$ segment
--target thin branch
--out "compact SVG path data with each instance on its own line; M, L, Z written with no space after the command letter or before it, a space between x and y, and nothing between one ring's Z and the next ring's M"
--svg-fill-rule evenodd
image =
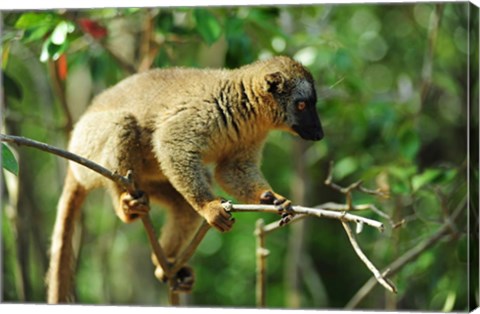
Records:
M373 264L366 256L361 249L356 240L354 236L353 232L347 222L342 221L342 225L344 228L351 243L354 250L362 261L373 274L376 280L383 286L388 290L394 293L397 293L397 289L392 283L388 282Z
M412 248L386 267L383 273L386 277L385 271L388 270L388 275L391 276L395 274L408 263L416 259L424 252L434 245L440 240L447 236L451 231L451 222L454 222L465 208L467 197L465 196L453 213L446 221L440 229L439 229L426 240L423 242ZM345 309L353 309L370 293L377 283L376 279L372 277L363 285L346 305Z
M380 216L388 220L390 224L393 229L397 228L402 225L403 225L404 221L399 222L395 223L392 218L378 209L375 205L371 204L353 205L352 196L352 191L357 190L363 193L380 197L385 198L389 198L389 193L379 188L374 190L368 189L362 186L362 181L360 180L352 184L347 187L342 187L332 182L334 161L331 161L329 167L328 174L326 180L324 181L325 185L329 186L334 189L341 193L346 195L346 204L328 203L318 206L317 207L323 208L331 210L352 211L367 210L367 209L371 210Z
M436 4L434 9L431 14L429 23L428 32L428 43L427 49L425 52L422 68L422 80L420 88L420 106L423 106L429 91L431 87L433 70L433 61L434 55L438 34L439 29L443 13L443 4Z
M153 251L157 260L164 271L167 277L170 278L172 273L168 261L164 252L161 246L159 245L152 222L148 213L141 217L144 227L147 233L147 235Z
M175 261L173 266L171 268L171 273L175 274L191 257L196 250L198 246L201 242L210 228L210 226L204 219L201 225L192 239L190 243L179 256Z
M65 116L65 122L63 128L68 134L72 130L73 126L73 119L72 115L68 106L67 99L65 91L65 87L59 76L56 66L55 62L53 60L49 60L48 63L52 79L52 83L54 91L58 98L63 112Z
M172 287L176 286L175 285L175 278L170 278L168 283L169 289L169 293L168 297L170 305L173 306L179 306L180 304L180 300L179 293L173 291Z
M107 45L101 41L100 41L93 39L91 39L96 41L108 54L109 55L119 64L121 68L129 74L133 74L137 73L136 67L123 59ZM88 33L86 35L91 37Z
M110 179L125 188L133 196L138 193L133 177L133 174L130 170L125 177L117 173L111 171L96 163L72 153L44 143L18 136L0 134L0 141L31 147L65 158L80 164ZM168 273L169 267L164 253L157 240L150 217L148 213L142 216L142 221L146 230L149 241L161 267Z
M171 306L180 305L179 291L176 290L176 281L178 279L174 276L181 268L192 256L210 228L210 225L204 220L193 237L189 244L174 262L172 266L166 268L162 266L164 270L166 277L170 279L168 281L169 289L168 291L169 295L169 302Z
M282 220L277 220L279 221L275 221L265 226L264 226L263 230L264 234L268 234L278 229L284 227L282 226L284 225L280 226L280 221ZM288 223L289 225L298 221L304 218L308 217L308 215L304 214L296 214Z
M8 135L0 134L0 141L12 143L16 144L35 148L70 160L80 164L100 174L125 187L128 192L135 193L135 188L132 182L126 177L120 175L107 169L100 165L82 157L72 153L44 143L30 139L19 136Z
M153 10L151 9L147 11L145 20L144 27L142 34L142 38L140 46L140 55L138 68L138 72L142 72L148 70L152 65L160 47L159 43L156 42L154 36L155 35L154 28L154 24L155 20L158 10Z
M351 205L351 191L358 190L364 193L385 198L389 198L389 193L384 191L381 189L376 189L374 190L368 189L362 186L363 183L362 180L357 181L351 184L347 187L342 187L332 182L334 161L330 161L328 174L324 184L334 189L347 196L347 204Z
M265 246L265 224L263 219L258 219L256 223L255 235L256 237L256 300L256 304L258 308L264 308L266 305L266 258L269 254L268 250Z
M320 208L312 208L300 206L292 206L292 213L296 214L300 214L316 216L320 218L326 218L335 219L343 221L353 222L358 223L363 223L378 229L383 232L384 226L382 223L375 220L356 215L351 214L344 212L340 212L322 209ZM227 211L234 212L259 212L278 213L278 209L273 205L253 204L255 205L247 204L232 204L225 201L224 206Z
M373 204L366 204L352 205L351 209L348 205L331 202L328 202L323 204L316 206L316 208L321 208L326 210L341 211L361 211L370 210L389 221L389 222L393 229L397 228L404 223L403 221L396 223L393 221L391 217L380 210Z

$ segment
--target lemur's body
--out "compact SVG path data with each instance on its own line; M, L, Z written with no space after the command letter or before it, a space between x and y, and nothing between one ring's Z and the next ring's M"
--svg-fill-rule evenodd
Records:
M152 70L129 77L96 97L87 111L75 126L69 146L70 151L100 164L123 175L132 170L139 189L144 192L141 197L134 198L116 184L84 167L70 162L63 193L59 202L51 252L48 302L68 302L73 278L72 262L73 258L71 243L74 221L85 195L94 188L106 187L111 194L117 214L122 221L131 222L145 211L148 199L159 202L169 208L169 220L162 230L160 241L167 256L173 260L192 235L203 217L211 225L221 231L228 231L234 222L224 210L220 199L211 192L211 177L204 165L212 162L215 166L215 178L224 190L243 203L270 202L287 208L291 202L273 192L258 168L264 141L269 130L282 129L296 133L305 139L318 140L324 135L315 109L316 97L313 80L309 72L298 63L286 57L278 57L255 63L234 70L163 69ZM157 266L157 275L162 276L161 268Z

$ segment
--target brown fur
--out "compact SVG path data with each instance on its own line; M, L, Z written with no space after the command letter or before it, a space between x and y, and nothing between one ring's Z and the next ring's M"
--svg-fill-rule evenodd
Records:
M169 259L173 259L192 236L202 217L210 224L221 231L229 231L234 222L223 209L220 199L214 195L211 189L211 178L204 165L211 163L215 164L215 178L227 192L242 202L259 203L263 194L272 189L259 170L262 146L268 132L273 129L294 130L288 124L290 112L286 105L296 93L302 94L306 91L294 90L302 81L310 94L313 87L313 78L299 63L285 57L278 57L270 60L257 62L235 70L158 69L131 76L96 97L91 106L75 126L69 146L69 150L124 175L132 169L139 187L152 200L163 204L170 209L169 220L163 229L160 241ZM132 209L142 210L148 199L136 200L114 183L79 165L71 163L65 186L59 203L57 220L52 241L52 256L48 279L49 287L48 302L68 302L72 279L72 256L71 241L73 230L73 223L84 195L95 187L106 187L110 192L117 215L123 222L130 222L139 216ZM283 197L272 192L278 204L290 204ZM163 273L157 269L159 276Z

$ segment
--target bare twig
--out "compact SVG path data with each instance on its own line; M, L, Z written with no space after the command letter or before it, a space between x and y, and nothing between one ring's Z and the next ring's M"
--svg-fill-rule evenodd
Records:
M56 66L55 62L53 60L49 60L48 63L52 79L52 83L54 91L58 98L64 114L65 116L65 122L63 127L67 133L71 131L73 127L73 119L72 115L68 106L67 99L65 92L65 87L59 76Z
M191 257L200 243L203 239L210 228L210 226L204 219L201 225L192 239L190 243L179 256L174 263L171 269L171 273L175 274Z
M423 106L431 86L433 70L433 60L435 48L437 40L439 27L441 22L443 10L443 4L436 4L434 9L431 14L430 19L428 30L428 44L427 49L425 52L422 69L422 80L420 88L420 106Z
M278 229L283 227L284 226L280 226L280 220L276 221L275 221L267 225L263 228L265 234L268 234ZM288 224L291 224L296 222L304 218L308 217L308 215L304 214L296 214L289 222Z
M363 223L378 229L383 232L384 226L381 222L360 216L347 213L348 212L340 212L322 209L320 208L314 208L299 206L292 206L292 213L297 214L311 215L314 216L340 220L358 223ZM261 212L278 213L278 209L274 205L270 205L254 204L255 205L247 204L232 204L225 202L225 210L233 212Z
M392 283L388 282L373 264L366 256L361 249L356 240L354 236L352 231L347 222L342 221L342 225L344 228L351 243L354 250L362 261L373 274L377 281L388 290L394 293L397 293L396 287Z
M262 308L266 306L266 257L268 256L269 252L265 245L265 231L264 233L265 224L263 219L258 219L256 225L255 233L256 239L256 299L256 303L257 307Z
M179 293L178 293L172 289L175 285L175 281L176 279L172 277L170 277L168 282L169 290L169 295L168 297L170 305L175 306L181 305L180 304L180 300Z
M167 259L165 254L162 248L159 244L149 215L148 213L142 216L142 222L147 233L148 238L150 243L151 243L152 249L160 265L164 271L167 277L170 278L172 273Z
M331 161L329 167L328 175L324 183L334 189L341 193L346 195L346 205L334 203L328 203L317 206L318 207L327 209L332 210L348 211L371 210L380 216L388 220L392 228L394 229L403 224L403 222L395 223L392 218L378 209L375 205L371 204L353 205L352 196L352 191L357 190L363 193L380 197L385 198L389 198L389 193L379 188L374 190L368 189L362 186L362 181L360 180L352 184L347 187L342 187L332 182L334 161Z
M399 222L395 223L392 218L380 210L373 204L367 204L351 205L350 209L348 205L331 202L329 202L316 206L316 208L321 208L326 210L341 211L361 211L370 210L389 221L389 222L393 229L394 229L403 224L403 222Z
M175 290L176 283L176 279L174 275L178 272L181 268L192 256L210 228L210 226L204 219L201 224L196 233L189 244L174 262L172 266L165 268L162 266L166 275L169 280L168 284L169 286L169 301L170 305L180 305L179 291Z
M75 154L41 142L19 136L8 135L0 134L0 141L12 143L19 145L22 145L35 148L70 160L80 164L96 172L125 187L127 191L134 193L135 189L132 183L125 175L125 177L111 171L89 160Z
M452 214L445 222L442 227L433 234L425 241L412 248L386 267L389 277L395 274L408 263L418 258L421 254L434 245L440 240L446 237L451 231L451 222L454 222L465 208L467 198L466 196L459 204ZM354 309L372 290L376 286L377 281L373 276L362 286L347 304L345 308L348 309ZM384 270L383 275L388 276L386 275Z
M347 196L347 205L351 206L351 191L358 190L364 193L381 197L385 198L389 198L389 193L379 189L374 190L368 189L362 186L362 180L357 181L351 184L347 187L342 187L332 182L334 161L330 161L328 174L324 184L334 189Z
M140 55L138 68L138 72L142 72L148 70L151 66L159 50L160 46L154 39L154 26L155 18L158 12L157 10L148 9L146 14L140 47Z
M109 46L105 44L101 41L95 41L98 42L107 53L109 55L119 64L121 68L129 74L133 74L137 73L135 66L126 61L117 55L117 53L112 50ZM87 35L91 37L89 34L85 34Z

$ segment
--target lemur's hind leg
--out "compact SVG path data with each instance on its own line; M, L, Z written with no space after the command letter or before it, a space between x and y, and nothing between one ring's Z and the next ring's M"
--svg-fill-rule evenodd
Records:
M95 162L112 171L124 176L131 170L134 176L139 176L142 168L143 154L142 130L136 118L130 113L122 111L116 112L94 112L84 116L75 127L70 146L70 151ZM137 182L139 191L138 195L131 195L125 191L124 187L80 165L72 165L77 178L89 186L104 186L109 190L117 216L124 222L131 222L148 210L148 197L145 193L141 193L142 187L142 182Z

